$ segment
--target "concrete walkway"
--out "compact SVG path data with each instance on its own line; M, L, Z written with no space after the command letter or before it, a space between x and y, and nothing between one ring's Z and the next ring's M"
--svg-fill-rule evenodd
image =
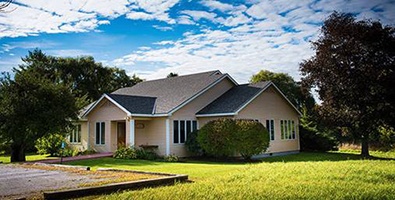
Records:
M88 155L83 155L71 157L65 157L62 159L62 163L67 162L80 160L84 160L100 158L107 157L112 157L113 153L111 152L107 152L103 153L99 153ZM32 162L39 163L55 164L59 164L61 161L60 157L59 159L48 159L32 161Z

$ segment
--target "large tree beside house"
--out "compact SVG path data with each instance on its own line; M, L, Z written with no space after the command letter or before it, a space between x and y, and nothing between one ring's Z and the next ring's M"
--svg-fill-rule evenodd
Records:
M32 145L36 140L43 136L57 132L65 132L67 128L71 125L71 120L77 118L78 108L74 97L67 86L63 84L59 84L55 83L49 79L44 77L34 69L14 70L15 74L14 80L8 76L2 77L0 85L0 131L1 139L6 141L10 144L11 152L11 162L25 161L25 151L27 147Z
M394 27L386 26L377 21L366 20L358 21L350 14L334 12L324 23L319 39L312 44L316 52L314 56L301 63L300 67L303 77L303 84L309 88L316 87L322 103L320 111L322 117L332 124L347 130L356 139L361 141L362 147L361 154L369 157L369 143L372 137L378 134L379 127L394 126L395 121L395 31Z
M125 70L114 67L110 67L104 66L100 63L95 61L93 57L89 56L74 57L56 57L44 54L41 50L36 49L28 53L26 57L21 59L25 62L21 65L21 68L39 68L39 73L43 76L48 78L56 82L61 82L67 84L76 98L86 99L89 102L99 99L103 93L109 93L123 87L130 87L142 81L142 80L134 74L131 78L126 74Z

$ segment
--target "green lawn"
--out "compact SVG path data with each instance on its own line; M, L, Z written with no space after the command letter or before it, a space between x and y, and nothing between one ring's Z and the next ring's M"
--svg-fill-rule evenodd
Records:
M184 174L188 174L193 182L164 187L125 192L101 196L104 199L225 199L395 199L395 160L395 153L386 153L372 152L373 156L380 157L375 159L363 159L354 152L333 152L329 153L303 153L287 156L266 158L260 163L243 163L193 162L181 163L171 163L134 160L123 160L108 158L73 162L72 165L86 165L95 168L100 167L126 169Z
M27 161L31 161L47 159L55 159L55 157L49 157L48 158L49 154L45 155L40 155L32 154L30 155L26 155L26 159ZM1 155L0 158L0 162L7 163L11 162L10 161L10 156L8 155Z

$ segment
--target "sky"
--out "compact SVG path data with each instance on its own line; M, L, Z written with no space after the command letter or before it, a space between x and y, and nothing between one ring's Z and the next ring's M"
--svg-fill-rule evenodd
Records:
M323 21L334 11L352 13L358 20L369 19L377 20L386 25L395 26L395 0L227 0L104 0L16 0L0 14L0 72L5 71L9 72L21 62L21 57L27 56L28 52L38 48L48 55L67 57L90 56L107 66L115 66L126 70L129 75L135 74L140 77L149 80L166 77L171 71L180 75L215 70L230 74L239 83L247 83L252 75L261 70L267 70L275 72L287 73L296 79L300 80L299 63L315 54L310 42L318 39Z

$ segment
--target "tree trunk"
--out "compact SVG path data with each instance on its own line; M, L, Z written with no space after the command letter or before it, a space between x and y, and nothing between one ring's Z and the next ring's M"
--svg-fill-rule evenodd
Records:
M361 155L364 157L368 157L370 156L369 153L369 137L365 135L364 135L362 139L361 151Z
M11 162L22 162L26 161L25 154L25 148L23 144L12 144L11 147Z

